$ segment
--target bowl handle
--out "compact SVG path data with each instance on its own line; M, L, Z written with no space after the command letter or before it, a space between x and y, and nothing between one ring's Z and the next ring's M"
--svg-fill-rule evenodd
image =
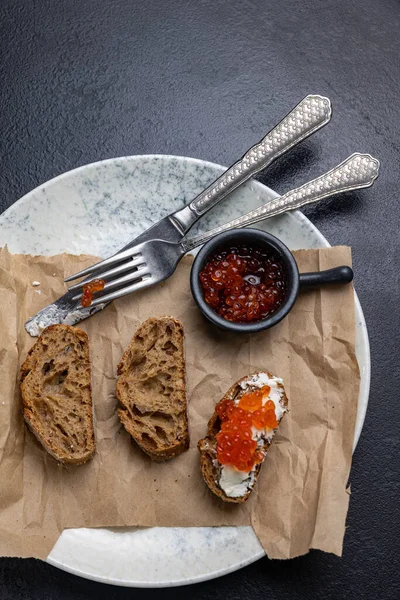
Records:
M350 283L353 279L353 270L347 266L341 266L318 272L300 273L300 289L306 289L327 284L339 284Z

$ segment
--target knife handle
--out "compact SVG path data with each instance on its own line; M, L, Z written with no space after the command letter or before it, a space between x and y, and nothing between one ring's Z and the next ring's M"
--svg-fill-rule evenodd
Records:
M277 158L329 122L332 113L330 99L317 95L308 95L275 127L257 144L250 148L242 158L229 168L207 188L203 191L186 207L181 211L177 211L173 216L187 231L194 222L240 185L261 170L268 166Z
M293 190L226 224L194 237L182 240L183 247L186 252L204 243L216 235L225 231L250 225L285 212L297 209L308 204L313 203L342 192L368 187L373 184L378 175L380 162L368 154L354 153L344 161L328 172L298 188Z

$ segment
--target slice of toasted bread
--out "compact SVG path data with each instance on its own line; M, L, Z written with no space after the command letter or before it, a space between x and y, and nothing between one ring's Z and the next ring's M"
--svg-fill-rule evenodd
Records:
M217 459L217 441L216 436L221 429L221 420L215 411L209 421L208 426L207 437L199 441L198 446L201 456L200 462L203 477L207 485L214 494L226 502L237 503L244 503L250 495L258 478L263 462L255 466L250 473L244 474L234 468L221 465ZM272 386L274 391L270 398L274 401L278 424L286 411L288 400L284 388L282 380L267 372L257 372L242 378L232 385L222 400L232 400L237 404L245 392L261 388L260 382L264 380L263 386L267 384L267 380L274 382ZM275 430L259 431L257 437L257 449L262 451L265 457L272 440ZM224 489L221 481L224 474L224 484L230 484Z
M83 464L95 453L95 443L91 389L91 373L88 337L82 330L66 325L51 325L45 329L29 352L25 361L21 366L20 377L24 420L45 449L56 459L64 464Z
M186 393L183 325L177 320L171 317L153 317L146 320L135 333L118 366L119 379L115 390L121 406L118 412L121 421L127 431L143 451L156 461L162 461L173 457L188 449L189 445Z

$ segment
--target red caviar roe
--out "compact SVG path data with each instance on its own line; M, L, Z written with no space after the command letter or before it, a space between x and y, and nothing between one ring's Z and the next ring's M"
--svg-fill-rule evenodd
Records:
M85 307L89 307L92 303L94 293L103 290L105 285L105 281L101 279L96 279L88 283L83 286L83 292L81 300L81 306Z
M243 409L252 412L256 411L262 407L262 400L264 396L268 396L270 391L270 386L264 386L261 389L245 393L240 400L238 405Z
M265 318L275 312L283 302L286 292L286 282L284 266L278 255L272 251L251 247L245 246L241 247L231 247L212 256L200 273L199 277L203 290L205 301L221 316L227 320L242 323L258 321Z
M268 401L265 406L262 407L254 412L253 413L253 425L258 429L262 429L267 428L274 429L278 426L278 422L276 418L275 412L275 408L273 402L271 401ZM269 402L272 404L272 409L267 406Z
M271 392L269 386L265 386L259 390L245 393L237 405L231 400L223 400L216 405L216 412L221 422L221 429L216 436L217 442L217 459L223 465L233 466L240 471L249 471L257 464L261 463L265 455L257 446L257 442L252 439L252 425L258 429L275 428L279 425L275 414L275 404L269 399L263 406L262 398Z

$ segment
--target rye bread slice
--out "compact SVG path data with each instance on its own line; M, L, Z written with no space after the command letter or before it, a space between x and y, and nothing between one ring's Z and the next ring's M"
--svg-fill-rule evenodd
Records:
M266 459L260 464L256 465L254 472L254 481L243 496L235 497L227 496L223 489L219 485L219 480L221 472L221 466L217 459L217 443L216 436L219 432L221 428L221 421L216 412L214 412L209 420L207 432L208 436L198 442L198 448L200 452L200 462L202 474L205 481L210 490L217 496L226 502L235 503L242 503L246 501L250 495L257 481L262 465ZM248 391L257 388L252 386L242 389L241 384L255 376L260 375L260 371L243 377L233 384L221 400L239 400L244 393ZM282 391L282 397L280 401L281 406L287 408L288 400L282 383L277 385ZM264 438L261 438L261 447L265 455L273 440L271 442ZM274 377L271 373L264 371L268 378Z
M83 464L95 453L95 439L93 421L93 412L91 392L91 372L88 337L84 331L67 325L51 325L45 329L29 352L21 367L20 376L23 410L23 415L26 423L41 444L55 459L64 464Z
M162 461L173 457L188 449L189 445L186 392L184 348L184 332L182 323L172 317L152 317L143 322L135 333L130 344L125 351L118 366L119 379L117 383L116 393L121 406L118 412L121 421L127 431L143 451L156 461Z

